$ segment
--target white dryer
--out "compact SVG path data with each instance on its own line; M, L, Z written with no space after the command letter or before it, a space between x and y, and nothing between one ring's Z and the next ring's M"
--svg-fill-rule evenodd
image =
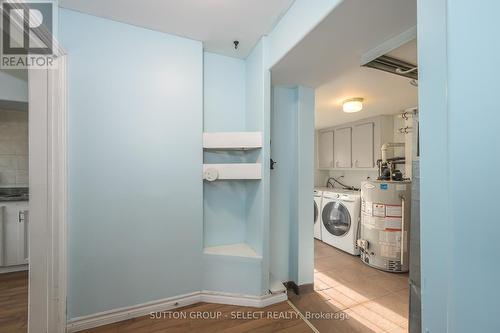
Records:
M322 204L322 193L324 193L320 190L314 189L314 238L321 240L321 220L320 216Z
M328 244L353 255L359 255L360 252L357 246L358 228L359 228L361 203L359 191L354 191L338 189L332 189L323 193L321 216L321 231L322 241Z

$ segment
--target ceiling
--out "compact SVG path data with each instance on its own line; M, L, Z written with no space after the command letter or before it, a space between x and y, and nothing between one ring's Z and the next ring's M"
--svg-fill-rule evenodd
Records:
M165 0L161 1L150 0L59 0L60 6L101 17L201 41L207 51L245 59L253 47L261 37L271 31L275 24L288 9L295 0ZM233 40L237 40L240 42L238 50L234 49Z
M387 55L407 62L411 64L417 64L417 39L413 39L413 40L409 42L404 44L397 48L387 53Z
M302 85L316 89L316 128L323 128L382 114L393 114L417 105L417 89L409 84L409 79L388 73L359 66L362 56L387 41L416 26L416 0L349 0L341 3L324 20L278 63L272 69L272 77L273 85ZM414 40L389 53L390 55L416 64L416 41ZM342 111L342 100L356 97L365 98L364 108L362 112L347 114Z

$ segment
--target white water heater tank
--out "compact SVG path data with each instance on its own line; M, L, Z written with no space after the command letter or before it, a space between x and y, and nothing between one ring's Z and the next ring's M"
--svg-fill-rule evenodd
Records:
M361 221L360 238L357 243L361 251L361 260L366 264L385 271L396 272L407 272L409 268L409 244L411 196L411 182L407 181L363 181L361 187Z

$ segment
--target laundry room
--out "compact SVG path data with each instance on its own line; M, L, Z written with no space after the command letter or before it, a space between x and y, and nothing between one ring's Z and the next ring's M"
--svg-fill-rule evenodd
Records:
M419 196L418 79L416 9L414 1L403 1L390 7L358 1L343 2L273 70L273 84L284 85L299 82L301 86L314 87L314 194L314 292L295 300L296 306L303 311L328 311L348 314L352 320L343 324L348 332L420 332ZM320 331L328 329L322 321L316 321L315 325ZM351 22L345 18L354 16L360 19Z

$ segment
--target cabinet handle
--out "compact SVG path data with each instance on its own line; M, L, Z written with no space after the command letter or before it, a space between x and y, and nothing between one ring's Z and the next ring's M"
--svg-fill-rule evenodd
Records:
M338 168L339 166L339 161L336 161L335 163L335 167Z
M25 221L25 211L19 211L18 216L18 222L21 223Z
M0 266L4 265L5 258L5 254L6 246L5 248L4 223L4 210L6 206L0 206L0 254Z
M356 167L357 169L358 165L358 160L355 160L354 163L354 167Z

